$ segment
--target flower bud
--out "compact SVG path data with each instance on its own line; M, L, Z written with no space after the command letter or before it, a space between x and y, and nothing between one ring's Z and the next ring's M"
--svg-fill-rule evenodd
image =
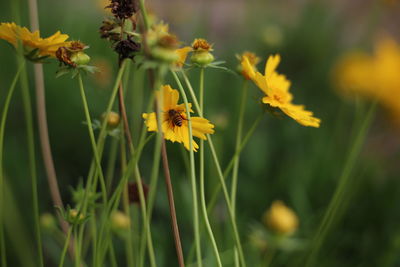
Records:
M120 120L120 115L118 113L111 111L108 115L105 113L104 112L102 116L102 120L108 119L107 120L107 127L110 129L114 129L119 126Z
M130 218L124 213L120 211L116 211L112 213L111 218L111 224L113 229L118 230L125 230L129 229L130 225Z
M279 234L289 235L296 231L298 227L298 218L294 211L288 207L281 201L274 201L271 206L269 210L264 214L263 220L266 225L273 231Z
M74 223L78 224L82 223L85 219L85 216L81 213L80 213L78 218L78 210L74 209L70 209L68 213L68 217L67 219L69 223L74 224Z
M72 62L79 66L80 65L85 65L90 62L90 57L85 53L80 51L80 52L73 53L70 58Z
M214 61L214 56L209 52L205 52L201 51L203 52L194 52L191 57L191 62L197 64L201 66L204 66L209 64Z

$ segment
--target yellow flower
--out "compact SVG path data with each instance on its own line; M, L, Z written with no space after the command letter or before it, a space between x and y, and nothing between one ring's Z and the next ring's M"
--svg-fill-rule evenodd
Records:
M299 222L298 223L298 218L294 211L288 207L281 201L278 200L273 202L269 210L266 211L263 217L263 222L272 230L278 233L287 235L291 234L297 230Z
M24 47L25 51L28 53L35 49L38 49L38 56L46 56L55 57L55 53L59 47L66 46L69 42L65 42L69 37L68 35L62 34L58 31L50 37L44 39L39 36L39 31L31 32L25 27L21 27L13 23L0 23L0 39L5 40L10 43L15 47L17 47L19 40Z
M161 90L163 90L162 124L162 130L165 139L174 142L183 143L186 149L190 150L189 143L188 121L186 113L187 112L184 104L178 104L179 96L179 92L168 85L164 85ZM210 134L214 133L214 125L210 123L207 119L199 117L191 117L193 136L206 140L207 139L206 134ZM155 112L149 114L145 113L141 116L145 119L145 123L149 131L157 131L157 124ZM197 151L198 147L197 143L193 140L193 147L194 151ZM189 102L189 108L191 108L191 104ZM194 112L191 109L190 112Z
M237 57L241 62L245 59L243 58L247 58L248 61L251 67L252 68L248 68L244 69L241 64L238 71L243 75L245 79L250 80L254 75L256 70L256 65L260 62L260 58L255 54L251 52L246 51L241 55L237 56Z
M300 105L296 105L292 103L293 97L289 90L291 84L289 80L287 80L285 76L276 72L276 69L280 61L280 57L278 54L268 58L265 68L265 74L263 75L255 69L254 64L251 64L248 56L243 55L241 63L243 71L265 94L266 96L262 98L263 103L268 104L273 107L276 107L280 109L287 115L303 126L319 127L320 123L320 119L313 117L313 112L305 110L304 106Z
M374 50L374 54L370 55L364 52L352 52L345 55L339 60L334 70L334 75L335 81L340 92L349 95L358 95L377 100L392 116L398 124L400 121L400 94L400 77L399 73L400 65L400 45L390 38L383 38L377 42Z

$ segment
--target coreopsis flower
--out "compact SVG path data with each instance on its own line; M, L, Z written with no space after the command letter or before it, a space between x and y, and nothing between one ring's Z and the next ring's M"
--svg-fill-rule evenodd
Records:
M209 44L205 39L198 38L200 39L195 39L192 44L192 49L193 53L191 57L191 62L197 64L201 66L205 66L209 64L214 61L214 56L209 52L213 51L212 46L213 45Z
M251 72L253 73L257 70L256 65L260 62L260 58L255 54L251 52L245 51L243 54L239 55L237 55L238 60L241 62L245 59L246 57L249 62L251 66L253 71ZM251 79L250 75L251 74L247 72L248 70L243 68L241 63L240 65L239 65L237 70L245 79L249 80Z
M164 85L161 89L163 92L162 121L162 130L165 139L174 142L183 143L186 149L190 149L188 125L187 112L184 104L178 104L179 96L179 92L168 85ZM193 136L206 140L207 139L206 134L210 134L214 133L214 125L210 123L207 119L199 117L191 117L192 130ZM156 113L154 112L149 114L145 113L143 115L148 131L157 131ZM197 143L193 139L193 150L196 151L199 147ZM157 97L161 96L159 91ZM191 108L191 104L189 102L189 108ZM193 112L191 109L189 112Z
M380 103L392 116L396 123L400 123L400 96L400 77L399 73L400 65L400 45L390 38L385 38L378 41L375 47L373 56L363 52L352 52L342 57L338 62L334 70L335 81L340 92L346 95L357 95L366 97L370 99L374 99Z
M299 221L298 223L298 218L294 211L288 207L281 201L274 201L271 206L270 209L265 212L263 216L263 221L268 228L275 232L279 234L289 235L296 231L298 227Z
M243 56L241 64L244 72L266 95L262 98L262 102L269 105L280 109L284 113L299 123L304 126L319 127L320 123L320 119L313 117L313 112L305 110L303 105L296 105L292 103L293 97L289 90L291 84L289 80L287 80L285 76L276 72L276 69L280 61L280 57L278 54L268 58L265 68L265 74L263 75L255 69L254 65L251 64L248 56Z
M42 39L40 35L39 31L31 32L25 27L21 27L13 23L0 23L0 39L5 40L17 48L18 44L21 43L23 47L25 56L34 61L43 57L56 57L56 52L60 47L67 46L69 42L65 41L70 37L66 34L61 34L59 30L54 34L49 37Z

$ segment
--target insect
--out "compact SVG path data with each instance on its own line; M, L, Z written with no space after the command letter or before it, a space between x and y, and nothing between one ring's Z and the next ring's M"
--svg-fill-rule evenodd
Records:
M183 120L185 120L179 112L173 109L172 109L168 111L168 115L170 120L172 121L173 125L175 125L181 127L182 125Z

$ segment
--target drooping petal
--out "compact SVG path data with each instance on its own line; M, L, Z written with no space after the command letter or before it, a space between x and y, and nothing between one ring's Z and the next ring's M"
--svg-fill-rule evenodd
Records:
M205 134L212 134L215 132L213 128L214 128L214 125L210 123L207 119L199 117L191 117L192 123L192 125L193 135L204 140L206 140L207 139Z
M180 48L174 51L178 54L179 58L176 63L175 63L177 67L182 67L184 64L187 57L187 55L191 50L192 52L192 47L188 46L182 48Z
M315 117L313 117L313 113L304 109L304 106L300 105L297 105L289 104L284 107L281 107L281 110L287 115L296 121L300 124L304 126L314 127L319 128L321 120Z

